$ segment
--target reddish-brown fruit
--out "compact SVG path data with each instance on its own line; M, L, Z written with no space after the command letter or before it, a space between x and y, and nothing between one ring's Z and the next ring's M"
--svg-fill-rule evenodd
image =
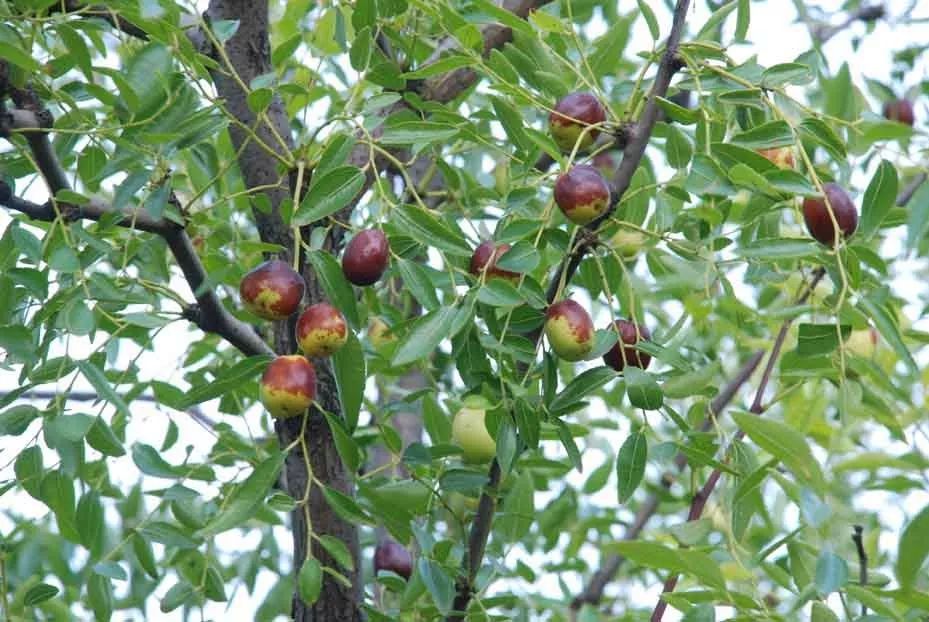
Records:
M344 316L337 308L326 302L320 302L305 309L298 319L295 331L297 341L302 351L309 357L329 356L338 350L346 343L348 335L348 327Z
M903 99L898 99L884 103L883 116L889 120L896 121L910 126L914 126L915 118L913 105L909 100Z
M592 166L583 164L575 166L566 173L559 176L554 188L554 197L557 204L568 220L580 225L587 224L603 214L609 208L610 200L610 188L606 181L597 169Z
M626 365L634 366L645 370L650 364L651 356L633 347L641 340L647 340L651 337L649 330L643 326L639 326L633 322L623 319L618 319L613 323L618 335L617 343L603 356L604 362L617 371L623 371Z
M510 244L504 243L498 244L489 240L480 244L475 250L472 255L469 269L471 274L479 277L485 270L487 278L497 277L514 280L519 278L519 273L498 268L496 265L497 260L511 248Z
M584 308L573 300L567 299L551 305L547 310L544 330L552 349L560 358L570 361L579 361L585 358L593 348L595 340L594 327L590 316Z
M381 230L370 229L359 232L348 244L343 254L342 263L343 273L350 282L356 285L363 286L371 285L379 280L387 268L389 257L389 246L386 236Z
M834 246L836 242L836 231L835 224L838 224L840 236L845 238L849 237L856 231L858 223L858 214L855 206L848 194L839 186L834 183L827 183L823 186L825 193L825 197L806 197L803 202L803 214L806 225L812 237L821 243L828 246ZM830 215L830 206L835 219Z
M276 259L262 263L244 276L240 284L240 294L244 304L248 310L262 318L270 320L284 320L297 310L304 295L305 284L303 278L286 262Z
M786 147L780 147L782 148L760 149L757 152L778 167L784 169L791 169L795 168L795 159L793 149Z
M374 566L375 574L383 570L392 572L408 580L412 573L412 557L408 549L400 544L390 539L386 539L378 544L375 549L374 558Z
M549 121L551 135L561 150L565 152L571 152L580 138L579 150L585 150L593 144L599 133L598 128L592 128L581 137L583 130L589 126L604 123L607 117L605 109L599 100L592 94L584 92L576 92L568 95L559 101L550 114Z
M305 412L316 397L316 378L315 369L310 361L300 355L286 355L277 357L268 364L260 383L260 399L271 415L275 417L286 418L297 416Z

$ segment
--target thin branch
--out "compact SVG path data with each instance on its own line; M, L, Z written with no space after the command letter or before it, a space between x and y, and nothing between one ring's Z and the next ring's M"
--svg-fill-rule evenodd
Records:
M868 558L863 541L863 526L859 525L853 525L853 533L851 537L856 547L859 564L859 583L861 587L866 588L868 584ZM863 618L867 613L867 606L862 602L861 615Z
M819 45L823 45L838 33L859 21L869 23L875 21L884 17L886 12L884 6L880 4L864 5L848 13L845 20L837 25L831 26L826 24L815 27L811 30L811 34Z
M922 184L926 182L928 174L925 172L919 174L901 191L896 200L896 205L899 207L903 207L910 201Z
M99 18L108 23L116 29L141 40L149 40L148 34L141 28L120 15L119 13L105 5L97 5L80 2L73 0L69 0L64 3L64 9L66 12L73 13L85 18Z

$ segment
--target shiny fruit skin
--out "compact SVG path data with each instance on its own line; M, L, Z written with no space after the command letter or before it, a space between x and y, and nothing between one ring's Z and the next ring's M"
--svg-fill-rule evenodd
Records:
M762 149L757 150L758 153L767 159L776 166L782 169L794 169L796 164L793 150L788 147L780 147L782 148Z
M639 231L621 228L610 238L610 246L625 260L631 260L635 258L644 246L648 237Z
M478 245L473 254L470 263L469 270L471 274L480 277L482 273L486 271L486 278L497 277L513 280L519 279L519 273L501 269L496 266L496 261L512 247L506 243L498 244L489 240Z
M455 443L460 446L463 452L463 461L474 464L488 462L496 456L496 443L487 430L485 422L486 411L482 409L463 407L454 417L452 425L452 438Z
M851 353L863 358L872 358L877 349L878 339L878 332L873 326L867 329L857 330L852 331L844 343L846 349Z
M593 221L608 210L610 203L610 187L598 170L592 166L583 164L575 166L566 173L559 176L554 188L554 196L556 203L567 219L576 224L583 225Z
M572 151L586 126L602 123L606 121L606 110L596 96L590 93L582 92L575 92L566 96L558 102L549 117L549 123L551 135L560 149L565 152ZM598 129L594 128L584 134L579 146L579 150L586 150L593 144L599 133Z
M316 392L316 373L312 363L300 355L287 355L277 357L269 363L261 379L260 386L260 398L264 406L273 417L288 418L303 414L314 401Z
M822 244L829 246L835 246L836 231L829 209L830 205L842 238L850 237L856 231L858 223L858 214L854 204L851 199L841 187L833 183L827 183L823 186L825 193L825 199L828 199L828 206L823 197L806 197L803 202L803 215L808 230L811 236Z
M378 281L387 269L389 258L389 245L386 236L380 229L368 229L360 232L349 242L343 254L342 263L343 273L350 282L359 286L368 286Z
M336 352L346 343L348 336L348 329L345 317L337 308L326 302L320 302L306 308L297 320L295 332L299 346L306 356L311 357L329 356Z
M240 284L240 293L243 303L249 311L258 316L270 320L284 320L298 310L304 294L305 286L303 278L286 262L276 259L264 262L246 274Z
M604 362L618 372L622 372L626 365L647 369L651 360L651 356L634 348L635 344L640 340L648 340L651 336L649 330L643 326L638 326L633 322L623 319L617 319L613 324L618 333L618 341L603 357Z
M375 348L382 348L388 344L396 341L396 336L393 335L391 327L381 318L375 316L370 319L367 330L368 338L371 344Z
M386 539L378 544L375 549L374 558L374 568L375 574L383 570L392 572L408 580L412 573L412 556L407 548L392 540Z
M896 121L912 127L915 121L914 109L913 105L909 100L903 99L891 101L884 104L883 111L884 117L892 121Z
M544 330L552 349L557 356L565 360L575 362L583 359L592 351L595 341L594 327L589 314L581 305L569 299L551 305L547 310Z

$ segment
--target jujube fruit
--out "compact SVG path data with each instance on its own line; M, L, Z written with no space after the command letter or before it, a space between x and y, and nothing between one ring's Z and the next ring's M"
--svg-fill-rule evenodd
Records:
M595 342L595 333L593 324L589 314L582 306L573 300L567 299L551 305L547 310L544 330L552 349L558 357L568 361L579 361L585 358L592 350Z
M378 281L387 269L389 258L389 245L386 236L380 229L367 229L356 234L346 247L342 260L342 267L345 277L352 283L359 286L365 286L370 285Z
M302 351L309 357L329 356L339 350L346 343L348 336L348 327L344 315L332 305L326 302L320 302L306 308L297 321L295 332L297 341Z
M567 219L576 224L583 225L596 219L606 212L610 204L610 187L598 170L591 165L576 165L557 179L554 189L554 200Z
M264 262L246 274L240 282L240 293L243 303L249 311L265 319L276 321L286 319L298 309L304 295L305 285L303 278L286 262L276 259Z
M590 93L582 92L575 92L566 96L558 102L550 114L549 121L551 135L560 149L565 152L571 152L585 128L605 122L607 117L605 109L597 97ZM593 128L586 132L580 142L579 149L584 150L588 149L596 139L599 133L598 128Z
M498 244L489 240L480 244L475 250L472 255L469 267L470 273L478 277L486 271L486 278L497 277L514 280L519 278L519 273L498 268L496 264L499 258L507 252L511 247L509 244L505 243Z
M316 393L316 378L315 369L310 361L300 355L284 355L276 358L269 363L262 376L259 388L261 402L273 417L286 418L297 416L305 412L314 401Z
M644 326L640 326L633 322L625 319L616 319L614 323L614 328L617 332L617 342L603 357L604 362L618 372L623 370L627 365L645 369L649 366L652 357L634 346L640 341L647 340L651 337L649 330Z
M854 204L846 192L838 185L830 182L823 185L824 197L808 197L804 199L802 209L806 226L812 237L824 245L831 246L836 245L836 223L838 226L839 237L846 238L851 236L856 231L858 223L858 213ZM830 206L834 219L830 214Z

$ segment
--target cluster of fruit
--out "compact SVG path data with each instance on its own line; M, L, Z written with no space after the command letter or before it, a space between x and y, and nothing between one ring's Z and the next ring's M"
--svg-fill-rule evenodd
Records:
M316 396L316 376L314 367L307 357L330 357L346 343L348 336L348 326L344 315L334 306L326 302L319 302L306 308L296 321L295 336L303 355L288 355L280 356L271 361L263 374L260 385L260 399L271 416L283 418L301 415L309 408ZM240 285L240 294L244 304L252 313L265 319L276 321L285 320L298 310L304 296L305 284L302 276L283 260L270 260L260 265L245 275ZM378 281L386 270L389 259L389 245L385 235L381 230L370 229L359 232L347 245L342 260L342 269L347 281L359 286L368 286Z

